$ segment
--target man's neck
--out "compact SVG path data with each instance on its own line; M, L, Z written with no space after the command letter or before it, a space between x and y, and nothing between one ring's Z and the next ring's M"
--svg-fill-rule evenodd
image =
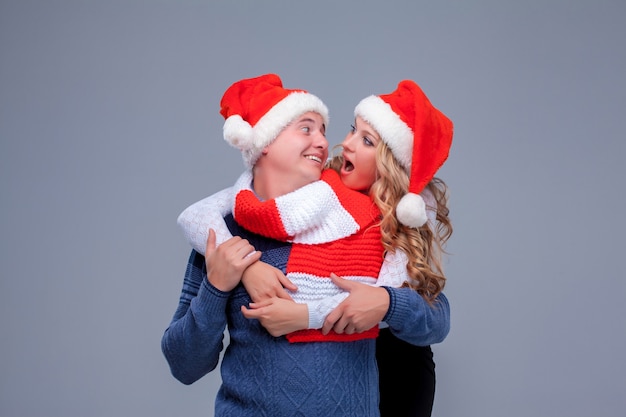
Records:
M305 184L300 185L294 184L289 181L280 173L273 170L264 169L260 167L256 167L253 171L253 189L257 196L262 200L274 199L281 196L296 190Z

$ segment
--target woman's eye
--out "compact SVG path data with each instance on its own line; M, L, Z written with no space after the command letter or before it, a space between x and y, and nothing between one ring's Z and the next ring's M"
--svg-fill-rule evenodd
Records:
M351 133L354 133L356 130L355 126L351 124L350 127L351 129Z
M373 142L368 138L367 137L363 137L363 141L366 146L374 146Z

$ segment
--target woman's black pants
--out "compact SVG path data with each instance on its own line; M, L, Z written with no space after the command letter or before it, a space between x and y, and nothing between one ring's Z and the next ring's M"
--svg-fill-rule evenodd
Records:
M394 337L388 328L382 328L376 342L376 353L379 372L380 410L381 417L431 417L435 392L435 364L430 346L415 346Z

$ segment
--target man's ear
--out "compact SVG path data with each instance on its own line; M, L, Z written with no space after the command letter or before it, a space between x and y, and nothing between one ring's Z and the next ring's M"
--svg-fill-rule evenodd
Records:
M263 148L261 154L262 155L267 155L268 152L268 148L270 147L267 146Z

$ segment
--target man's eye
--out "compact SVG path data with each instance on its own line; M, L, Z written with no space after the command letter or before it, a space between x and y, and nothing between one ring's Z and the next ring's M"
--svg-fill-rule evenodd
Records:
M303 126L302 128L301 126L301 130L302 130L307 133L309 133L311 129L309 129L311 128L307 126Z

